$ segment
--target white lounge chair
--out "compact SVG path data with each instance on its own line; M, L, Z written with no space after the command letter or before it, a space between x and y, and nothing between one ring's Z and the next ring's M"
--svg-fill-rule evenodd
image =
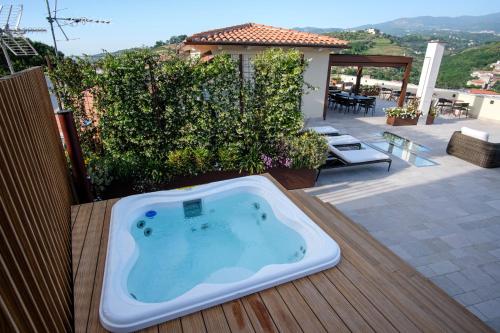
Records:
M316 132L316 133L327 136L336 136L340 134L339 130L331 126L319 126L317 127L310 127L306 129L311 130Z
M336 147L357 146L360 150L361 148L361 141L358 139L350 135L339 135L337 136L328 136L326 137L328 144Z
M329 150L333 155L347 166L360 165L366 164L381 163L385 162L389 163L388 172L392 163L392 159L387 155L373 148L369 147L365 147L364 149L346 150L339 150L334 146L328 145Z
M319 168L318 174L316 179L318 179L320 174L323 169L351 166L363 165L379 163L388 163L388 168L387 170L389 173L392 162L392 159L387 155L373 148L369 147L365 147L362 149L345 150L341 150L331 144L328 144L328 148L331 156L327 159L327 163ZM332 165L332 163L338 161L340 162L340 164Z

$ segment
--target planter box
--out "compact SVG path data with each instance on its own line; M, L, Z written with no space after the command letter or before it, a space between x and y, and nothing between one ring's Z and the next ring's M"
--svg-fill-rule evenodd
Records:
M432 125L434 123L435 117L430 115L427 115L426 120L426 125Z
M389 125L396 126L400 126L417 125L419 117L418 115L415 119L409 118L389 117L387 117L386 123Z
M274 178L283 186L288 190L305 188L314 186L317 174L317 170L305 169L273 168L275 169L266 170L265 172L270 174ZM201 175L178 177L171 182L167 184L165 189L170 189L182 187L199 185L217 181L241 177L249 175L248 173L244 172L240 173L236 171L212 171Z
M315 184L317 174L317 170L313 169L298 169L280 168L270 169L269 172L271 175L275 179L288 190L300 189L304 188L313 187Z
M167 183L161 184L154 188L149 188L137 189L133 188L130 182L116 182L111 184L106 190L102 197L106 199L121 197L146 192L179 188L200 185L212 182L241 177L249 175L247 172L228 171L211 171L206 173L194 176L181 176L174 178L171 182ZM305 188L314 186L316 178L317 170L313 169L300 169L276 168L265 172L270 174L283 186L288 190Z

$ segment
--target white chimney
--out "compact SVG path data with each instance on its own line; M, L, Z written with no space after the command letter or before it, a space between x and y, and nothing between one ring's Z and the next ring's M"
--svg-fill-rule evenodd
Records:
M431 104L434 90L445 46L443 42L435 41L428 42L428 44L423 64L416 96L420 99L419 111L427 113Z

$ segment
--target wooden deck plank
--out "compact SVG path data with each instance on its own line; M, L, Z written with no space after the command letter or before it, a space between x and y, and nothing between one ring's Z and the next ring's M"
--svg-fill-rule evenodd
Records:
M376 302L375 305L380 311L386 311L386 316L394 326L400 330L409 331L418 331L417 327L410 320L399 308L387 299L383 293L379 293L374 285L371 284L367 285L361 285L357 288L365 288L364 296ZM343 269L340 267L349 264L345 262L351 255L356 257L356 252L352 248L350 242L345 240L342 235L338 234L339 230L335 229L320 220L327 220L328 216L322 216L318 206L311 202L309 202L312 198L301 197L301 199L308 203L307 207L303 207L303 209L307 209L311 217L338 242L341 247L343 259L340 265L335 270ZM363 262L359 262L359 265L364 265L372 267L368 261ZM357 285L357 281L351 281L353 285ZM334 277L330 280L337 281ZM298 195L303 195L299 191ZM324 274L331 273L328 271Z
M337 210L302 191L284 192L340 244L342 252L342 261L334 268L180 318L146 329L140 332L346 332L351 331L372 332L421 331L492 332L488 327L454 300L377 241L362 228L351 221ZM115 201L110 201L76 206L72 209L73 233L73 253L75 272L75 331L80 332L96 332L105 331L100 325L98 313L107 246L111 208Z
M203 319L201 312L195 312L195 313L185 316L181 318L181 321L183 332L188 333L200 333L207 332Z
M279 332L274 322L262 300L259 294L257 293L241 298L242 303L256 332L268 332L272 333Z
M227 332L231 332L222 308L222 306L218 305L202 311L202 314L206 329L208 333L216 333L220 332L222 333Z
M356 277L364 279L361 285L367 293L380 289L380 295L373 298L375 302L384 301L383 295L391 300L385 304L393 304L395 308L412 315L407 317L414 325L425 331L461 330L474 331L477 325L473 322L464 322L462 326L447 316L441 315L443 310L427 300L420 290L411 290L407 285L406 277L403 281L398 281L398 275L385 266L371 264L366 258L370 257L373 261L384 257L379 251L385 247L379 243L378 248L371 248L369 255L365 251L362 256L357 250L362 244L366 244L370 235L366 233L363 239L359 239L359 229L354 232L353 222L344 217L342 222L338 219L330 219L331 225L326 224L321 220L326 220L326 216L321 210L321 205L326 205L314 198L308 196L303 192L296 192L306 202L308 202L307 209L312 209L319 217L316 222L329 231L343 248L343 257L351 262L355 268L346 274L351 278ZM458 310L469 316L468 312L463 307ZM372 288L367 287L369 279L372 283ZM393 253L386 254L396 257ZM360 274L355 274L358 268ZM488 328L483 323L483 329ZM417 271L412 275L419 275ZM396 325L396 322L391 322Z
M90 217L93 207L93 203L87 203L79 206L79 212L74 224L72 231L72 259L73 281L74 282L78 266L86 235L89 223Z
M279 294L276 288L269 288L259 293L272 318L276 325L279 331L284 332L303 332L296 320L293 316L288 307Z
M323 325L328 332L350 332L350 330L317 289L307 277L293 281L293 283L302 296Z
M390 251L389 249L378 242L358 225L350 222L349 226L358 233L364 235L364 239L374 245L381 254L380 258L384 258L392 262L400 268L392 274L397 280L397 285L401 288L405 289L415 297L421 300L422 303L432 307L431 316L439 314L441 319L454 329L466 327L472 331L475 327L477 319L473 314L468 311L463 313L463 306L450 297L447 297L446 293L425 277L413 269L410 265ZM341 219L347 218L337 209L329 204L324 204L328 210ZM435 297L436 293L440 293L442 297ZM453 311L448 310L453 309Z
M344 235L349 234L349 237L355 233L362 238L363 244L371 243L370 256L378 261L391 261L393 265L400 267L402 269L383 273L385 271L379 267L375 269L365 263L357 263L353 265L363 271L362 276L369 276L376 286L387 284L384 289L384 296L392 295L395 299L394 303L400 307L414 307L412 313L419 325L426 329L447 329L451 330L464 329L473 331L477 328L475 316L468 311L463 312L463 307L453 299L449 297L436 298L434 292L428 292L429 289L435 291L437 287L380 243L360 227L350 221L331 205L320 202L318 198L313 199L326 206L329 211L334 211L339 221L335 221L336 231L346 226L351 230L344 230ZM417 287L411 283L410 277L420 280L421 284ZM350 245L355 241L348 239ZM489 329L483 323L483 329ZM459 314L451 317L450 313ZM454 307L456 311L448 311ZM389 277L392 283L387 283ZM363 260L369 255L365 254ZM353 273L348 276L355 276ZM366 286L367 282L361 285ZM342 224L338 222L344 220Z
M138 331L135 331L135 333L158 333L159 331L159 327L157 326L150 326L152 327L148 327Z
M80 210L80 205L73 205L75 206L71 206L71 227L73 226L76 220L76 218L78 214L79 208Z
M99 318L99 309L105 264L110 224L108 223L103 223L103 226L99 248L97 265L91 302L91 307L87 327L87 332L105 332L105 330L100 323ZM116 199L106 201L104 221L109 221L111 214L112 206L116 203Z
M171 320L162 324L158 325L158 332L161 333L183 333L181 320L179 318L177 319Z
M104 223L103 223L105 215L106 201L95 202L90 219L89 224L84 243L85 245L82 250L81 257L74 281L74 290L75 300L74 304L75 314L75 330L79 332L86 332L90 310L92 293L95 286L95 272L96 272L101 235Z
M393 325L399 329L404 328L404 331L411 332L416 332L420 330L427 331L447 331L447 326L432 319L429 312L419 307L415 299L405 294L402 289L394 289L393 283L389 274L381 275L379 277L367 276L366 268L360 268L361 271L356 271L346 257L343 265L339 270L346 276L348 276L352 284L356 285L361 292L379 309L381 309ZM362 262L355 262L356 268L366 264ZM332 274L328 270L327 275Z
M360 315L358 311L350 302L350 300L343 296L341 292L328 280L324 274L321 273L309 276L310 281L315 285L318 290L321 290L322 295L343 321L353 332L373 332L373 330L368 322Z
M301 295L295 287L293 283L287 283L276 287L276 288L281 296L286 302L287 305L297 322L301 327L304 332L326 332L325 328L319 320L308 304Z
M232 332L247 333L255 332L248 316L243 305L240 300L235 300L230 302L224 303L222 306L229 326Z

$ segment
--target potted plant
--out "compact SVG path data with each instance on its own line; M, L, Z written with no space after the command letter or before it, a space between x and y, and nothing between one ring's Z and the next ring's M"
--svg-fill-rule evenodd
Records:
M397 126L415 125L418 123L418 119L421 113L418 110L418 103L414 102L404 107L393 107L384 109L387 117L387 121L386 122L388 125Z
M431 125L435 122L434 121L437 116L437 109L435 106L431 105L429 109L429 111L426 118L426 125Z

